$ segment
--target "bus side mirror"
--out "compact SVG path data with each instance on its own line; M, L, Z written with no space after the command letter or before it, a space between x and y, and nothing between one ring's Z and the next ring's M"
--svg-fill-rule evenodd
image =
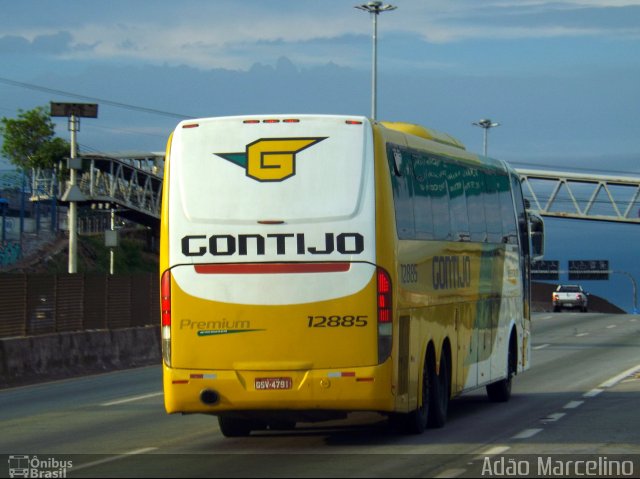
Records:
M545 241L544 234L544 223L542 217L535 214L529 213L529 221L531 245L531 259L534 261L538 261L542 259L544 255L544 245Z

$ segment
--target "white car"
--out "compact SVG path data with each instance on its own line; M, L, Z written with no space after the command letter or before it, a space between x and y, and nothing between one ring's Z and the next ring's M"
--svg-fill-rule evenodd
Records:
M583 312L588 312L588 293L585 292L580 285L559 285L552 295L553 311L556 312L560 311L564 308L573 309L579 309Z

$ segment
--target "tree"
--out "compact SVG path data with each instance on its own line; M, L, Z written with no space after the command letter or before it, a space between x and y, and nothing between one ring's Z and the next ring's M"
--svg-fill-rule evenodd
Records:
M18 119L1 118L0 123L0 133L3 137L2 154L13 164L21 169L42 168L51 168L70 153L69 143L65 140L55 137L55 131L54 124L45 107L38 107L28 111L19 110Z

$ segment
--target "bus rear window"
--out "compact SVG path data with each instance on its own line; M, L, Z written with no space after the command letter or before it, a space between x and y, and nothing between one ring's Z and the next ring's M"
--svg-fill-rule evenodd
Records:
M184 216L191 222L216 223L267 220L289 221L295 219L313 220L349 218L356 214L363 186L364 152L364 129L320 121L310 129L308 124L298 134L291 126L277 125L265 127L263 125L232 129L222 121L199 124L198 128L178 131L173 139L171 177L178 184L171 191L179 191Z

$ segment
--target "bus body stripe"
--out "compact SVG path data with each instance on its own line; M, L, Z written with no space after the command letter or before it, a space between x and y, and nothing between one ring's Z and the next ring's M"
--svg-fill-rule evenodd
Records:
M339 262L337 263L248 263L226 264L204 264L194 265L195 271L200 274L277 274L310 273L345 272L350 270L350 262Z

